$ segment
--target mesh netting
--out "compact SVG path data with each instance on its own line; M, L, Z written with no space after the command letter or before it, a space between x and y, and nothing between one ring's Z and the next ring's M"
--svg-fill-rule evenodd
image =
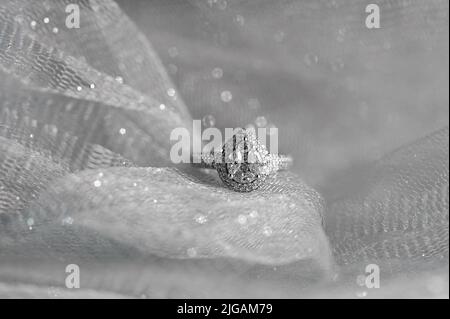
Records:
M349 264L361 262L389 261L396 264L406 260L412 261L432 259L448 262L448 158L449 130L445 128L427 137L396 151L379 161L370 171L365 182L357 193L331 203L327 213L327 229L338 263Z

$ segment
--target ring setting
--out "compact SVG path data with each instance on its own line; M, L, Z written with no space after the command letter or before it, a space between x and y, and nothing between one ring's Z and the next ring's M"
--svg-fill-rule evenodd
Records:
M222 182L229 188L235 191L242 192L249 192L258 189L266 180L270 176L280 170L285 169L291 164L292 160L290 157L269 153L264 145L261 144L257 138L254 130L250 129L238 129L234 136L223 145L220 152L201 154L201 162L203 167L216 169Z

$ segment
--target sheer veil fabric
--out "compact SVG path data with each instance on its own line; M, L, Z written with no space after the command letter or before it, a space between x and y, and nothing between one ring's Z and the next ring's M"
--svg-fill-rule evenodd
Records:
M375 40L360 43L368 31L356 21L363 14L361 1L335 2L287 1L258 3L247 1L136 2L101 0L59 1L1 0L0 7L0 296L16 297L357 297L362 288L354 281L368 263L378 263L388 278L383 291L371 292L373 297L398 296L406 286L412 295L440 296L448 294L448 287L428 289L430 280L448 278L448 183L448 127L448 95L441 93L449 75L438 65L416 68L431 85L424 86L418 102L408 95L409 87L418 84L399 84L391 99L375 98L370 86L392 93L392 88L379 84L394 74L384 74L394 58L409 47L422 48L404 58L410 63L430 56L439 60L448 53L448 3L436 1L431 4L390 1L387 26ZM243 195L224 188L216 173L172 164L169 156L171 131L178 127L192 128L192 119L213 114L219 128L244 126L263 111L280 128L280 150L292 153L297 161L293 171L280 173L257 191ZM395 139L376 133L333 146L329 138L347 124L353 134L367 126L367 101L380 106L378 111L385 114L392 105L412 102L410 110L396 106L389 116L399 121L385 128ZM334 176L359 161L367 148L364 172L343 193L336 191ZM77 263L81 272L81 289L65 289L65 266ZM80 9L80 29L66 28L67 6L76 3ZM180 26L198 18L201 22L182 34L174 23L181 12L187 14ZM358 57L366 55L385 62L381 71L375 69ZM420 13L424 21L405 19L413 11ZM329 40L327 31L337 29L337 43ZM408 144L374 162L381 155L410 140ZM304 40L295 40L292 32L301 28ZM330 128L323 128L328 117L337 116ZM373 136L390 141L377 147ZM362 106L357 119L352 103ZM398 274L415 276L416 282L406 280ZM425 117L422 103L426 99L429 114ZM295 100L298 85L303 100ZM140 11L156 19L151 21L140 15ZM411 134L421 122L421 133ZM393 130L396 125L407 127L402 131ZM408 70L402 78L417 74ZM355 63L348 68L346 62L353 58ZM158 21L158 17L168 17L168 21ZM303 119L295 119L301 109ZM174 22L173 29L162 28ZM339 112L330 105L342 106ZM338 27L345 20L347 28Z

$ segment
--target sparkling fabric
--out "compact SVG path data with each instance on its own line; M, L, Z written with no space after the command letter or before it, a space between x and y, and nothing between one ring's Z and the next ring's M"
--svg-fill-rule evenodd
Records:
M380 160L368 173L357 192L331 203L327 211L327 232L332 239L334 255L340 264L380 262L389 263L385 267L385 271L417 267L418 263L432 262L444 265L448 263L448 213L449 207L448 196L449 190L448 163L449 155L448 150L449 136L447 127L410 145L405 146Z
M358 76L345 78L345 88L337 88L355 46L336 47L325 34L335 29L340 40L359 42L366 32L352 20L362 14L358 0L346 3L297 1L263 2L257 6L251 2L201 1L168 4L160 10L198 11L217 24L205 26L241 35L230 39L225 33L217 32L218 44L236 41L241 50L238 54L214 46L193 56L169 46L168 55L188 71L182 74L172 62L165 67L149 40L173 42L170 34L143 34L114 1L51 1L1 0L0 9L0 295L58 297L248 297L355 296L354 279L367 262L389 263L389 272L437 269L436 276L449 277L439 266L448 264L448 128L395 152L371 167L375 172L360 183L364 189L327 202L305 179L318 186L337 167L339 147L321 143L340 130L324 128L316 114L326 117L327 109L317 112L317 105L354 103L364 105L355 92L367 92L373 83L382 83L382 72L364 80L357 89ZM177 127L191 128L193 118L213 113L218 127L243 126L264 109L280 127L281 152L294 154L294 172L280 172L257 191L241 195L224 187L215 172L170 164L170 131ZM439 1L428 4L388 0L392 16L403 18L408 12L424 10L435 20L423 33L406 32L408 40L396 47L401 31L428 25L429 19L403 20L400 30L387 28L388 45L381 36L373 42L360 44L369 61L355 60L353 72L345 70L345 74L360 74L370 66L370 59L392 45L397 54L418 41L435 47L438 53L418 52L420 58L445 52L449 3ZM271 90L274 79L290 85L301 82L302 102L285 99L281 88L262 101L279 106L266 108L247 91ZM447 124L441 115L449 111L433 98L421 131L428 131ZM79 264L82 273L81 292L69 292L64 287L65 265L72 263ZM77 30L65 28L65 5L76 2L81 8L82 29ZM368 125L346 116L371 112L362 106L362 111L343 108L339 113L355 132ZM288 42L289 32L303 26L305 43ZM237 71L230 77L215 64L218 55ZM337 20L327 19L335 9L350 22L342 31ZM259 73L261 88L238 87ZM369 159L385 150L366 140L366 148L375 148ZM304 109L301 121L292 115L304 104L316 106ZM363 147L348 148L349 158L355 159ZM199 63L212 64L208 76L201 73ZM386 108L409 101L400 99L385 102ZM436 278L420 271L421 284ZM212 84L211 78L223 78L222 90ZM436 92L427 87L421 97L426 99ZM445 287L427 292L438 295L447 293ZM307 130L321 133L305 140ZM243 24L249 27L245 32L232 31ZM312 152L304 152L310 143L318 143ZM267 33L273 43L263 49ZM315 53L318 46L331 55ZM269 124L259 117L256 126ZM196 42L184 40L185 49ZM120 2L126 12L128 3ZM300 61L292 57L300 52ZM340 52L339 59L330 54ZM423 114L419 106L414 112ZM407 141L400 136L396 142Z

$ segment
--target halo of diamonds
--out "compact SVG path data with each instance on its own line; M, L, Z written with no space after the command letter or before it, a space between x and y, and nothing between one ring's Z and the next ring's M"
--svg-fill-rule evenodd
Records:
M243 192L249 192L259 188L270 174L278 170L279 161L278 156L268 153L265 146L260 144L257 138L254 130L239 129L234 136L223 145L221 153L214 154L214 165L221 179L226 186L236 191Z

